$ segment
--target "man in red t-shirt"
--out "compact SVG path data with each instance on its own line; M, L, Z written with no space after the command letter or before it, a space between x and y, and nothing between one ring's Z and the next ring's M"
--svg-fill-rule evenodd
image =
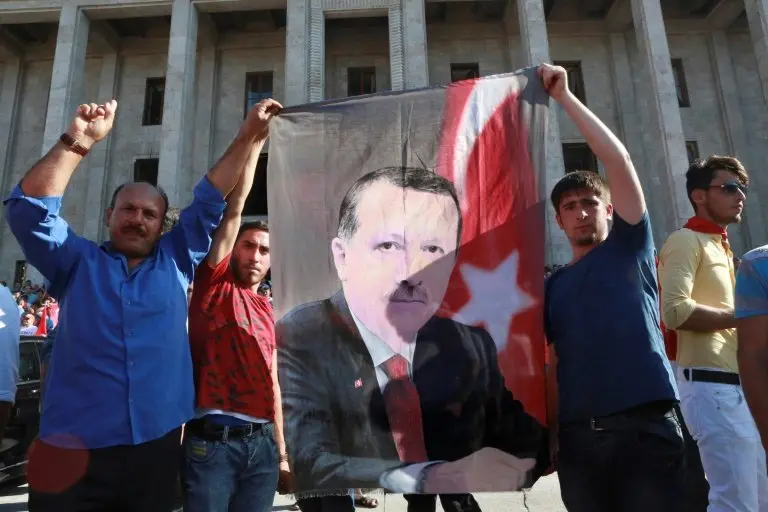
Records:
M240 225L243 208L252 185L259 155L267 136L266 130L255 142L238 184L228 198L223 220L214 235L211 249L204 263L198 267L189 310L189 328L196 392L196 418L186 424L184 444L185 460L182 471L185 494L184 510L188 512L258 512L271 510L279 476L287 480L290 476L282 430L282 408L277 376L274 323L271 303L257 291L270 267L269 234L266 222L250 222Z

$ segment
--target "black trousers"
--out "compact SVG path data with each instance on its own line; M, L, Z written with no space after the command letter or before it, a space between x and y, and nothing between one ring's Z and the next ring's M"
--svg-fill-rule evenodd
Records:
M481 512L479 505L471 494L441 494L439 496L443 510L446 512ZM437 495L417 495L403 495L408 503L408 512L436 512L436 507Z
M563 502L569 512L679 512L684 510L686 449L681 429L682 419L673 408L664 413L635 416L614 415L610 423L596 429L589 424L560 424L558 470Z
M682 428L683 434L686 445L686 460L685 483L686 493L685 500L680 512L707 512L709 485L704 472L697 443L692 437L684 422L683 421ZM682 413L677 405L676 410L680 418L683 418Z
M353 512L355 509L352 498L348 496L330 496L326 497L298 499L299 506L303 512ZM440 495L441 504L445 512L480 512L479 506L470 493L469 494ZM408 512L435 512L437 495L404 495L408 505Z
M352 496L324 496L326 497L304 498L296 500L302 512L354 512L355 508Z
M88 450L61 449L37 441L30 450L28 467L29 497L28 507L30 512L168 512L173 510L181 450L181 427L158 439L137 445L112 447Z

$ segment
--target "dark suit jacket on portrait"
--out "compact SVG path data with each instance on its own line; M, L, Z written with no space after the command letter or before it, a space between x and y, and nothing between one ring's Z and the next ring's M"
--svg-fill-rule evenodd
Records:
M343 294L339 292L331 298L298 306L277 323L278 368L283 404L285 437L297 492L380 487L379 478L386 471L402 466L395 447L372 360L353 320ZM520 457L538 458L535 479L548 467L548 440L543 427L522 406L505 387L498 365L495 344L485 329L467 326L449 319L433 317L418 333L413 360L413 379L420 396L426 449L430 460L455 461L485 447L494 447Z

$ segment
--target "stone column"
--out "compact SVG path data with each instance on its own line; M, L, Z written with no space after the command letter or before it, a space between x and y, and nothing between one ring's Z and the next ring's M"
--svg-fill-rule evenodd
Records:
M325 97L324 85L325 83L325 17L323 9L322 0L308 0L310 8L308 15L309 39L308 62L308 76L307 80L308 92L308 101L313 102L322 101Z
M546 143L546 170L542 198L546 201L547 253L547 262L551 264L563 264L570 260L571 252L569 244L565 235L557 225L553 208L549 202L549 194L556 183L564 174L564 165L557 111L557 106L554 101L550 101L548 128ZM533 66L551 62L545 16L542 0L517 0L518 14L522 53L522 61L525 66Z
M73 117L78 104L83 100L83 79L85 59L89 28L89 21L83 10L74 3L64 3L60 15L45 125L42 149L43 156L49 151L69 125Z
M715 76L721 113L723 117L728 146L728 152L741 160L748 169L756 170L763 166L763 162L753 162L748 160L749 154L748 140L741 110L739 90L735 78L735 73L730 55L728 38L724 30L717 30L710 33L709 39L711 56L715 69ZM764 242L768 237L765 227L767 218L761 205L761 199L758 194L751 194L745 204L745 214L743 223L739 228L744 247L748 249ZM750 177L751 182L758 181L764 177L758 172L753 172Z
M0 192L4 198L9 191L12 171L11 161L12 157L12 149L15 141L17 117L21 91L23 67L23 61L21 56L14 56L5 60L2 77L2 87L0 91L0 135L0 165L2 165L2 188ZM1 221L4 209L0 214Z
M286 50L285 69L285 106L300 104L304 103L308 97L307 83L308 79L308 48L309 40L308 13L310 0L287 0Z
M168 194L170 205L184 207L179 202L183 197L183 176L190 172L194 111L195 67L198 26L196 9L190 0L173 0L166 76L160 153L158 175L158 183Z
M643 119L638 108L639 103L634 81L631 62L627 42L627 33L610 33L611 66L614 90L619 117L620 136L631 156L638 173L646 198L655 197L663 192L660 185L660 181L653 173L645 172L646 166L646 153L644 144ZM651 219L663 219L666 215L664 209L666 205L662 202L649 200L647 205ZM666 226L661 222L654 222L652 226L657 240L663 243L667 235Z
M644 127L651 145L647 157L648 169L653 169L661 178L661 192L666 192L667 197L656 198L663 204L667 205L664 209L666 220L664 234L657 229L657 234L664 238L656 242L663 242L667 234L679 228L693 212L687 197L685 185L685 176L688 166L688 160L677 95L672 70L671 58L660 4L660 0L632 0L631 4L639 55L643 65L645 82L647 83L646 96L650 125Z
M768 102L768 0L744 0L748 20L752 37L757 64L758 72L760 76L765 100Z
M322 0L287 0L286 53L285 84L285 105L290 106L324 99L325 65L325 24Z
M645 158L642 142L642 132L637 107L636 98L629 55L626 42L626 35L622 33L612 33L609 38L611 55L611 67L615 97L618 107L620 130L620 135L636 163L644 162Z
M390 52L391 86L392 90L403 90L419 88L428 86L429 82L427 51L426 26L424 0L402 0L389 8L389 42Z
M197 86L197 108L195 114L194 154L193 167L188 184L188 188L191 193L197 183L209 170L212 164L211 158L212 154L212 134L215 117L216 93L218 78L218 52L215 46L210 45L201 50L200 57L200 71Z
M100 236L104 222L104 212L110 199L111 191L107 190L108 182L107 176L110 168L111 145L114 131L106 139L95 145L88 158L89 164L83 235L92 240L98 240ZM102 56L101 71L99 80L98 95L99 101L106 101L111 98L115 98L119 63L118 53L114 52Z

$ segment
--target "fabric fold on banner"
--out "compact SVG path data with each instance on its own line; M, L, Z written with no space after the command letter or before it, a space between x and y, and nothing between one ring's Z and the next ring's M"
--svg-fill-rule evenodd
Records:
M546 192L543 188L548 97L533 67L521 71L419 90L369 95L286 108L271 126L268 177L271 231L275 239L272 269L280 382L286 443L298 498L349 494L352 489L378 489L405 494L408 500L429 498L418 494L441 495L441 500L472 501L470 493L516 491L529 486L550 468L545 399L545 346L542 322Z

